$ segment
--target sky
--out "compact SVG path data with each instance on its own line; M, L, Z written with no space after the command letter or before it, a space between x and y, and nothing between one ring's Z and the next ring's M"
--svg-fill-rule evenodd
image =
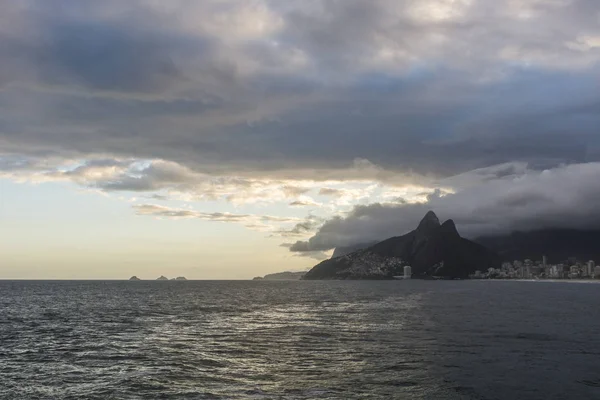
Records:
M442 219L453 218L461 235L470 237L544 228L600 229L600 3L596 0L176 0L18 0L0 0L0 269L0 279L117 279L185 276L190 279L246 279L272 272L308 269L341 246L382 239L410 231L430 208Z

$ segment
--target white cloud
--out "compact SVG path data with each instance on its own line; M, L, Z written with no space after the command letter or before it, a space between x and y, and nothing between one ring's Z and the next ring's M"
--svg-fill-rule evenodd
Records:
M337 171L340 180L318 180L282 178L239 176L218 176L197 172L177 163L164 160L147 160L108 158L93 158L85 160L52 160L48 162L38 159L15 156L2 156L0 160L0 176L11 178L18 181L27 181L36 183L49 182L72 182L85 187L109 193L114 192L149 192L150 196L160 200L170 199L191 202L222 201L236 205L280 203L298 207L348 206L370 197L378 189L382 187L376 179L390 177L386 171L377 168L377 174L360 176L362 180L343 179L345 173L352 177L355 172L354 167ZM414 186L403 184L400 179L387 184L388 190L400 190ZM315 200L313 196L334 197L326 204ZM328 170L322 176L327 177ZM316 177L320 174L313 172Z

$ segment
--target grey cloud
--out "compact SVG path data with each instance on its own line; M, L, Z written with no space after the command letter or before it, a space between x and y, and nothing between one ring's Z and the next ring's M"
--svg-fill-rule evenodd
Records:
M294 197L299 196L306 193L311 190L310 189L310 188L301 187L297 186L287 185L283 187L283 189L284 193L290 197Z
M14 156L9 156L5 157L0 157L0 171L6 171L4 172L21 170L34 169L38 164L34 160L22 157Z
M250 215L242 214L236 214L216 212L212 213L206 213L182 209L176 209L150 204L132 205L137 215L171 218L194 218L211 221L224 222L243 222L249 219Z
M212 212L208 213L195 210L179 208L175 208L153 204L134 204L132 207L137 215L171 219L196 219L206 221L241 224L248 229L263 232L285 232L282 227L289 223L298 222L300 218L282 217L267 215L239 214L224 212Z
M285 222L283 223L289 222L293 222L298 221L298 218L292 217L286 217L268 216L264 216L260 217L262 221L269 222Z
M153 194L146 197L149 199L154 200L165 201L169 199L169 197L164 195L158 194Z
M169 80L182 79L181 74L169 53L170 47L164 36L157 36L150 32L133 32L125 26L113 26L101 24L64 23L48 30L53 34L49 39L50 46L40 49L35 61L48 65L42 70L45 81L56 84L78 83L85 87L129 91L145 91L159 89L165 87Z
M298 241L286 247L289 247L290 251L295 252L304 253L302 252L316 251L320 251L318 250L312 250L322 248L326 250L329 249L333 248L337 245L331 244L324 246L318 246L315 244L310 245L309 241Z
M276 235L284 237L298 237L305 236L310 233L315 231L325 220L322 218L312 215L310 215L304 219L306 220L296 223L294 227L290 229L277 231Z
M321 188L318 193L318 194L323 196L340 197L344 195L345 191L341 189L329 188Z
M434 210L441 219L453 218L461 234L470 237L521 230L553 228L600 229L600 187L597 182L600 171L600 162L563 166L543 171L525 170L515 176L500 174L497 178L466 187L454 194L430 197L428 202L413 204L374 204L355 207L346 217L336 217L326 222L313 237L306 241L298 241L289 248L295 252L328 250L337 246L348 245L400 235L412 230L429 209ZM483 170L475 173L482 174Z
M366 158L390 171L445 177L494 164L519 161L546 167L600 160L597 72L600 56L593 42L600 34L597 22L599 7L597 1L544 2L484 1L457 3L406 0L253 2L257 10L265 9L264 31L242 32L246 21L256 21L257 16L236 17L248 2L171 2L162 8L145 1L64 2L61 7L39 0L20 5L8 0L0 1L3 11L0 23L0 152L86 157L101 153L127 157L170 160L207 174L241 173L271 176L319 170L333 171L345 169L356 158ZM107 183L106 189L154 190L157 182L140 178Z
M320 204L313 201L299 200L288 203L290 207L315 207L320 205Z

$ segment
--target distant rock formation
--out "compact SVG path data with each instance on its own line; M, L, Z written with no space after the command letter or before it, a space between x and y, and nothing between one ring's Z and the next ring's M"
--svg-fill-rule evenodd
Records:
M295 272L285 271L287 272L282 272L278 273L268 274L263 277L256 277L252 279L254 280L300 280L306 273L306 271L299 272Z
M178 276L180 277L173 278L170 280L179 281L186 281L188 280L184 277L182 276Z
M163 275L160 276L160 277L155 280L159 281L168 281L168 278Z
M133 277L129 278L129 281L141 281L141 279L136 276L131 276Z
M481 245L463 238L459 234L453 221L449 220L441 224L434 212L430 211L425 216L416 229L402 236L390 238L367 248L339 257L326 260L317 265L306 274L303 279L390 279L394 276L402 275L404 266L411 265L414 278L464 278L478 270L485 270L490 267L499 267L502 259L495 253Z

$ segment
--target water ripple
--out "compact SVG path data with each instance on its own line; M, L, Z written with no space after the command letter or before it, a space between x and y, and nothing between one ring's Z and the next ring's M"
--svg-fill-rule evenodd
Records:
M596 332L599 328L596 285L549 287L521 282L494 286L471 282L185 282L0 282L0 399L106 398L253 399L351 399L416 398L430 399L531 398L600 398L600 380L595 367L600 345ZM560 309L555 301L556 291L567 291ZM557 306L554 314L548 312L548 301Z

